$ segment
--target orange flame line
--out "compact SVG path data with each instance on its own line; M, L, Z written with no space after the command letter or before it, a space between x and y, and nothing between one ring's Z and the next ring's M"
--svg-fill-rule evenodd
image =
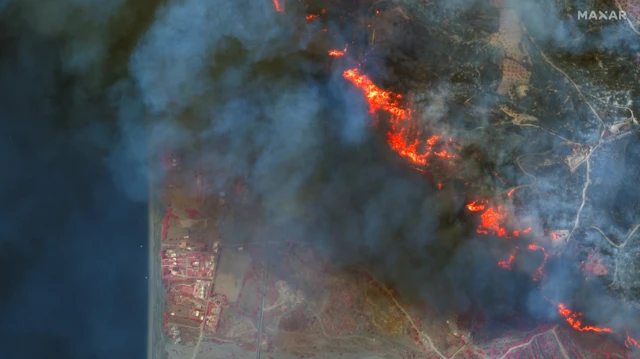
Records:
M518 250L518 246L516 246L512 251L512 252L509 257L508 261L502 261L498 262L498 266L504 269L511 270L511 267L512 263L515 259L516 253Z
M399 102L402 96L379 88L366 76L359 73L358 68L344 71L343 76L364 92L369 105L369 109L371 113L382 110L392 115L391 122L392 130L387 133L387 139L391 148L402 156L410 158L414 163L425 165L432 152L432 148L441 137L433 136L426 140L424 145L425 153L418 154L419 139L409 140L409 130L404 127L398 127L401 121L407 120L411 115L411 111L400 107ZM507 230L500 226L507 216L502 206L491 207L481 214L482 222L477 231L479 233L488 234L490 230L501 236L507 236ZM580 319L584 314L570 311L564 304L558 303L558 311L572 328L579 331L589 331L601 333L613 333L613 329L592 325L583 325ZM544 248L535 244L529 244L527 249L531 251L544 251L544 260L536 272L534 280L543 277L543 269L549 256ZM507 261L498 261L498 266L510 270L519 248L516 246L511 253ZM483 200L467 204L467 209L472 212L477 212L485 210L487 201ZM633 345L640 348L640 343L626 332L625 346ZM432 153L442 158L454 158L455 156L449 154L444 151ZM330 50L329 56L343 56L344 52L337 50ZM521 231L524 234L529 233L533 228L529 227ZM521 232L516 230L512 233L517 237ZM513 189L508 192L508 198L514 193ZM415 138L419 136L419 131L414 131ZM278 11L278 0L274 0ZM442 189L442 184L438 183L438 188Z
M544 267L548 258L548 254L544 248L540 246L533 244L529 244L527 249L530 251L536 251L541 250L544 254L544 258L542 263L538 268L535 275L534 276L534 281L536 281L544 277L544 272L543 274Z
M431 155L432 147L441 137L433 136L426 140L425 146L426 152L419 154L417 150L421 142L417 139L409 140L409 131L403 127L396 127L400 122L408 119L411 115L411 111L398 106L402 96L379 88L366 76L359 73L358 68L344 71L343 76L357 87L364 91L371 113L382 110L392 115L391 124L392 130L387 133L388 142L393 150L419 164L426 165L426 159ZM507 236L507 231L500 226L506 217L506 213L501 206L491 207L481 214L482 223L478 229L478 233L488 234L490 230L501 236ZM584 314L570 311L564 304L558 303L558 311L573 328L579 331L589 331L601 333L613 333L613 329L591 325L583 325L580 319ZM543 269L549 255L544 248L535 244L529 244L527 249L531 251L543 250L544 256L543 262L536 272L535 281L543 276ZM511 253L507 261L498 261L498 266L510 270L519 248L516 246ZM485 210L487 201L483 200L467 204L467 209L472 212L477 212ZM625 345L633 345L640 348L640 343L626 332ZM443 151L432 153L441 158L452 158L456 157ZM330 50L329 56L341 56L345 53L338 50ZM524 234L529 233L533 228L529 227L521 231ZM521 232L516 230L512 233L517 237ZM513 194L514 188L508 192L508 198ZM442 188L442 184L438 183L438 189ZM278 10L277 0L274 0ZM413 135L420 135L417 131Z
M474 212L481 211L485 209L485 206L482 204L478 204L478 201L475 201L467 205L467 209L472 212ZM483 200L479 202L481 203L485 203L487 202Z
M573 312L567 308L563 303L558 303L558 311L566 320L573 328L579 331L589 331L601 333L613 333L612 329L604 327L601 328L596 326L583 326L579 318L583 317L583 313L577 312Z
M280 7L280 5L279 0L273 0L274 6L277 12L284 12L284 9Z
M432 136L423 143L420 141L421 131L414 124L409 122L412 112L408 109L401 107L400 102L402 96L389 91L385 91L376 86L366 75L361 74L357 68L344 71L343 76L363 91L369 104L369 108L371 113L381 110L391 114L390 124L391 129L387 133L387 141L391 148L393 150L402 156L408 158L413 162L420 165L427 165L427 160L432 154L442 158L454 158L455 156L443 151L433 153L432 148L442 137L435 135Z

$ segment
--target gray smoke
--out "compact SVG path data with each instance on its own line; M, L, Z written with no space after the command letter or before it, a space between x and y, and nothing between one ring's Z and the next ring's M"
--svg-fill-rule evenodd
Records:
M261 202L274 236L298 239L316 245L327 252L336 263L346 266L357 264L374 265L374 270L390 283L401 288L406 297L417 300L426 298L449 309L466 310L474 301L489 307L498 300L514 307L525 292L516 280L496 267L488 245L472 238L474 221L464 220L463 199L452 200L446 192L438 195L433 183L398 160L370 125L371 120L363 95L340 77L343 68L336 64L330 76L314 78L305 73L317 65L301 56L306 41L296 41L292 30L304 15L291 10L285 15L273 13L269 3L247 1L226 5L213 2L187 1L166 4L132 56L131 72L148 110L160 120L151 124L152 133L162 133L158 144L169 145L165 140L172 137L177 117L188 109L208 125L198 136L205 144L220 144L223 150L204 154L199 164L213 172L231 168L225 186L238 177L247 177L251 190ZM236 239L241 234L233 231L227 235Z
M452 191L437 192L433 183L410 169L387 148L383 138L368 125L371 119L361 93L339 76L350 61L336 61L324 75L316 62L301 54L312 49L313 26L305 26L301 34L294 33L304 15L293 4L285 14L274 13L270 2L244 1L228 4L190 0L166 4L131 56L131 75L152 120L153 155L182 145L180 132L195 132L177 120L188 115L196 118L195 135L204 145L218 149L203 152L198 164L212 172L228 173L216 184L225 189L237 178L245 178L251 191L260 202L274 238L294 238L315 245L341 266L365 265L390 284L398 288L405 298L418 302L426 300L445 311L464 311L479 305L489 312L520 312L548 319L557 319L557 311L546 298L571 303L577 296L590 298L579 303L595 322L621 329L630 310L616 309L610 296L597 285L583 284L577 279L583 277L570 257L548 263L548 279L540 292L531 280L542 255L524 253L519 270L514 273L497 268L495 259L507 257L512 247L500 239L475 237L476 218L464 213L465 200ZM514 163L513 150L531 146L536 149L556 143L544 137L537 146L504 142L498 132L464 133L456 128L460 106L445 102L447 97L455 96L457 89L444 79L426 93L425 115L432 126L478 145L497 171L505 174L514 185L531 183L531 177L523 174ZM540 46L555 46L572 52L583 51L604 41L574 42L578 29L549 2L514 5ZM555 221L576 208L575 204L547 200L541 208L524 209L520 214L539 230L546 219ZM489 188L506 188L492 173L470 157L463 165ZM556 179L540 176L539 187L554 190ZM228 229L227 237L247 240L245 230ZM482 106L493 104L498 100L482 93L476 103ZM434 44L427 44L423 56L446 51ZM241 228L259 225L246 218ZM565 227L572 228L574 218L566 216ZM384 69L384 63L376 63L368 68ZM385 78L386 73L374 72L373 77ZM337 32L340 28L329 22L328 27ZM592 135L585 129L585 139Z
M428 301L443 310L463 311L478 306L499 314L519 312L551 320L559 319L554 309L544 297L570 302L578 296L590 319L618 329L632 325L625 321L632 311L620 308L601 287L582 284L580 274L571 259L552 261L546 266L548 278L541 292L530 279L540 263L540 254L522 254L522 264L513 273L496 267L496 259L510 255L511 247L507 240L476 236L477 218L464 211L465 197L480 195L455 189L437 190L432 180L411 169L386 146L383 136L370 126L372 118L361 92L342 79L341 72L362 59L349 58L329 63L325 55L327 47L341 47L359 22L344 27L338 20L342 5L327 4L329 19L321 26L336 34L332 43L319 42L320 24L306 24L302 5L289 0L286 13L276 13L269 0L213 1L187 0L133 4L123 1L92 2L80 1L44 5L37 1L14 2L0 10L7 27L15 31L26 28L38 38L55 45L54 67L43 74L62 72L70 84L61 96L68 102L68 120L83 129L73 136L73 145L109 151L103 159L118 189L140 203L147 199L148 162L158 161L162 153L193 145L192 137L200 144L198 165L212 173L226 173L215 181L216 189L228 188L238 177L246 180L254 199L258 201L274 238L292 238L312 244L344 267L365 265L412 302ZM516 185L530 183L531 177L522 174L513 161L512 151L555 144L551 139L541 139L541 146L504 142L500 132L473 132L465 121L463 107L446 101L462 92L450 79L437 79L442 69L432 69L433 83L438 84L425 92L425 122L477 145L486 162L469 155L463 165L488 189L505 190L491 170L505 174ZM595 44L573 41L577 29L549 2L529 2L518 7L532 33L541 44L579 51ZM526 211L534 226L541 227L545 216L556 219L575 206L556 201ZM401 78L411 76L395 68L386 72L387 63L373 59L367 65L375 79ZM419 59L438 56L451 50L434 41L411 53ZM609 42L632 48L629 36L611 31L602 33ZM483 108L499 103L495 96L478 94L472 106ZM117 118L117 135L93 120L106 117ZM489 64L493 56L458 53L451 55ZM226 237L242 241L247 234L237 228L228 228ZM416 38L407 37L395 43L398 48L415 46ZM538 186L554 190L554 179L540 177ZM486 125L493 113L478 113L480 124ZM466 7L489 6L487 1L469 1ZM21 60L34 62L32 68L40 68L38 59L27 56ZM244 229L262 224L244 218Z

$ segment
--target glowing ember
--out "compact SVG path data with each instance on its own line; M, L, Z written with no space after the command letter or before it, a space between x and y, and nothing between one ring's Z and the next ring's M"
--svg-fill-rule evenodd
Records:
M513 261L514 261L518 247L516 246L512 251L512 252L509 257L508 261L502 261L498 262L498 266L504 269L511 270L511 266Z
M533 244L529 244L527 248L530 251L542 251L544 254L544 258L542 263L538 268L534 276L534 281L536 281L544 277L543 271L545 265L548 258L548 254L544 248L540 246Z
M319 18L319 15L315 15L311 14L306 16L306 20L311 21Z
M628 332L627 331L626 336L625 344L628 348L630 344L638 348L640 348L640 343L635 339L628 334Z
M559 302L558 307L558 311L566 320L573 328L579 331L589 331L601 333L613 333L613 331L609 328L604 327L602 328L595 326L583 326L579 318L583 317L583 313L575 312L570 311L572 310L567 309L565 305Z
M514 230L511 236L504 226L507 218L507 211L501 206L492 206L487 209L486 210L488 201L484 200L481 201L477 201L467 204L467 209L472 212L477 212L484 211L481 215L481 223L476 231L477 233L487 235L490 233L507 238L518 237L521 233L525 234L531 231L530 227L523 230Z
M467 209L472 212L476 212L484 210L485 208L484 204L481 203L487 203L485 202L487 201L483 200L478 203L478 201L475 201L469 204L467 204Z
M476 233L487 234L491 231L499 236L507 236L507 230L500 225L506 218L506 213L501 205L496 207L491 207L481 214L481 223L480 227Z
M438 136L434 135L435 136L430 137L426 142L427 147L431 147L442 137Z
M281 8L279 1L280 0L273 0L274 6L277 12L284 12L284 8Z
M441 152L435 152L434 155L438 157L449 159L455 158L455 155L449 154L448 153L444 151L439 151Z
M328 52L329 56L335 57L339 57L344 56L344 51L336 50L337 49L333 49Z
M513 235L516 237L517 237L521 234L520 233L526 234L530 232L532 228L530 227L525 229L521 232L517 230L513 231Z

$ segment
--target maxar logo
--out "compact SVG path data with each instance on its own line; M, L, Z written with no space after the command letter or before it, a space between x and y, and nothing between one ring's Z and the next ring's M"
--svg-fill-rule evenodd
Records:
M613 11L609 12L597 11L578 11L578 20L625 20L627 19L625 11Z

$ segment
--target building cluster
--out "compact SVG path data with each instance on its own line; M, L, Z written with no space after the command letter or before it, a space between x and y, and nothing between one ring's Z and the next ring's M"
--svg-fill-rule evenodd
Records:
M181 239L177 247L166 247L161 250L161 255L162 275L163 279L172 279L195 278L213 280L216 267L216 263L218 250L218 243L216 242L211 253L196 251L197 247L191 244L185 239Z
M162 278L167 289L166 325L165 330L167 335L176 343L181 343L181 328L188 328L201 329L208 333L213 333L217 330L223 306L227 303L224 297L213 293L213 282L215 277L219 250L219 245L217 241L208 246L203 245L203 241L196 239L197 234L190 232L174 240L164 242L160 253L162 270Z
M162 167L167 173L165 188L169 189L169 199L162 223L162 238L160 254L162 280L166 289L166 303L164 328L167 335L176 343L191 342L193 334L199 331L206 333L213 333L217 331L223 308L228 304L225 295L214 293L214 284L219 254L219 241L210 235L215 229L208 228L209 217L199 210L205 205L205 196L208 190L203 172L195 170L192 184L182 183L185 177L179 174L184 171L184 164L179 154L169 153L162 157ZM225 192L219 194L219 206L225 205Z

